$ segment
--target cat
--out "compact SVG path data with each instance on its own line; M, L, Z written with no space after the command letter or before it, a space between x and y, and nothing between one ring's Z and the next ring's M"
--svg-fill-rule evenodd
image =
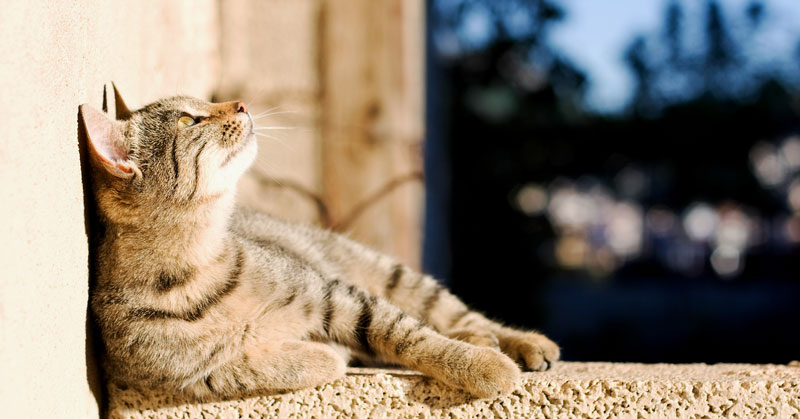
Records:
M523 370L545 370L559 358L559 347L540 333L511 329L472 311L438 282L346 237L310 226L292 224L236 207L234 198L237 182L253 161L257 150L253 120L243 102L211 103L185 96L162 99L131 112L115 87L116 119L83 103L78 110L88 141L92 188L102 232L93 262L97 280L91 292L91 308L101 330L106 378L120 386L155 389L199 400L231 398L318 386L344 376L349 354L408 367L480 398L513 392Z

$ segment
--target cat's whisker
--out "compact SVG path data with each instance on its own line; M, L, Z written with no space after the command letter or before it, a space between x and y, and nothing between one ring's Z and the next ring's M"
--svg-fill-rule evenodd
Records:
M287 114L296 114L299 112L295 111L279 111L281 112L263 113L263 112L257 115L253 116L253 119L256 120L276 115Z
M293 130L297 128L297 127L277 126L268 126L264 127L256 127L253 129L258 130Z
M265 180L269 180L282 187L286 186L278 179L267 172L271 171L278 172L276 167L266 162L256 162L253 168L253 172L259 177Z
M296 152L296 149L289 144L282 138L270 135L263 133L255 133L256 137L261 137L261 139L267 140L267 139L275 141L283 146L287 149L293 152Z
M264 133L256 132L253 134L256 135L258 137L271 138L269 139L282 140L278 137L272 136Z
M265 116L263 115L268 114L271 112L279 110L281 108L280 104L279 106L275 106L267 109L254 115L251 115L255 118Z
M258 139L263 141L272 140L278 143L286 149L296 154L297 149L291 145L287 143L284 139L274 136L263 133L254 133L258 137L262 137Z

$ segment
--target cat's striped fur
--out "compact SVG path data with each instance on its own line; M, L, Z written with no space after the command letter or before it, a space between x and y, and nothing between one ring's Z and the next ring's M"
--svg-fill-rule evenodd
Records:
M90 303L102 331L107 377L119 384L181 392L200 399L226 397L315 386L343 376L347 359L342 347L363 357L408 366L482 398L512 391L521 367L534 370L546 369L560 354L557 346L540 334L506 328L469 309L431 277L417 273L390 258L339 235L311 227L287 224L271 217L234 208L234 190L238 179L256 156L252 120L241 102L212 104L184 96L162 100L130 113L117 95L118 121L83 104L80 112L89 141L93 175L92 184L104 232L95 259L98 278Z

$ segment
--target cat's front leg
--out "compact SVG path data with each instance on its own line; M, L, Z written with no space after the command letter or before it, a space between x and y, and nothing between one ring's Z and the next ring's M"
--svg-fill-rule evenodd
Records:
M302 341L286 341L284 342L256 346L246 349L236 358L213 370L202 380L194 384L191 389L199 398L233 397L270 392L292 390L318 386L335 380L345 375L346 361L330 346L322 343Z
M326 284L323 306L327 308L316 337L320 340L337 342L360 352L374 356L378 359L412 368L454 387L462 389L478 397L492 397L512 392L520 377L519 369L512 359L498 351L488 347L477 346L444 336L414 317L409 315L384 299L371 295L355 286L335 279Z

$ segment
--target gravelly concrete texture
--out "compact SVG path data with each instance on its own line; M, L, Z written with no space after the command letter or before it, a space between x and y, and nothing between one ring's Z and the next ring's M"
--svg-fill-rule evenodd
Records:
M476 399L414 372L402 370L349 369L347 377L314 389L228 401L193 404L172 397L110 387L110 418L168 418L306 417L325 418L333 417L374 418L388 417L455 418L493 417L500 418L595 418L613 417L674 418L707 418L720 417L743 418L800 418L800 366L724 364L711 365L699 364L678 365L664 364L580 363L562 362L546 373L526 373L517 390L510 395L493 399Z

